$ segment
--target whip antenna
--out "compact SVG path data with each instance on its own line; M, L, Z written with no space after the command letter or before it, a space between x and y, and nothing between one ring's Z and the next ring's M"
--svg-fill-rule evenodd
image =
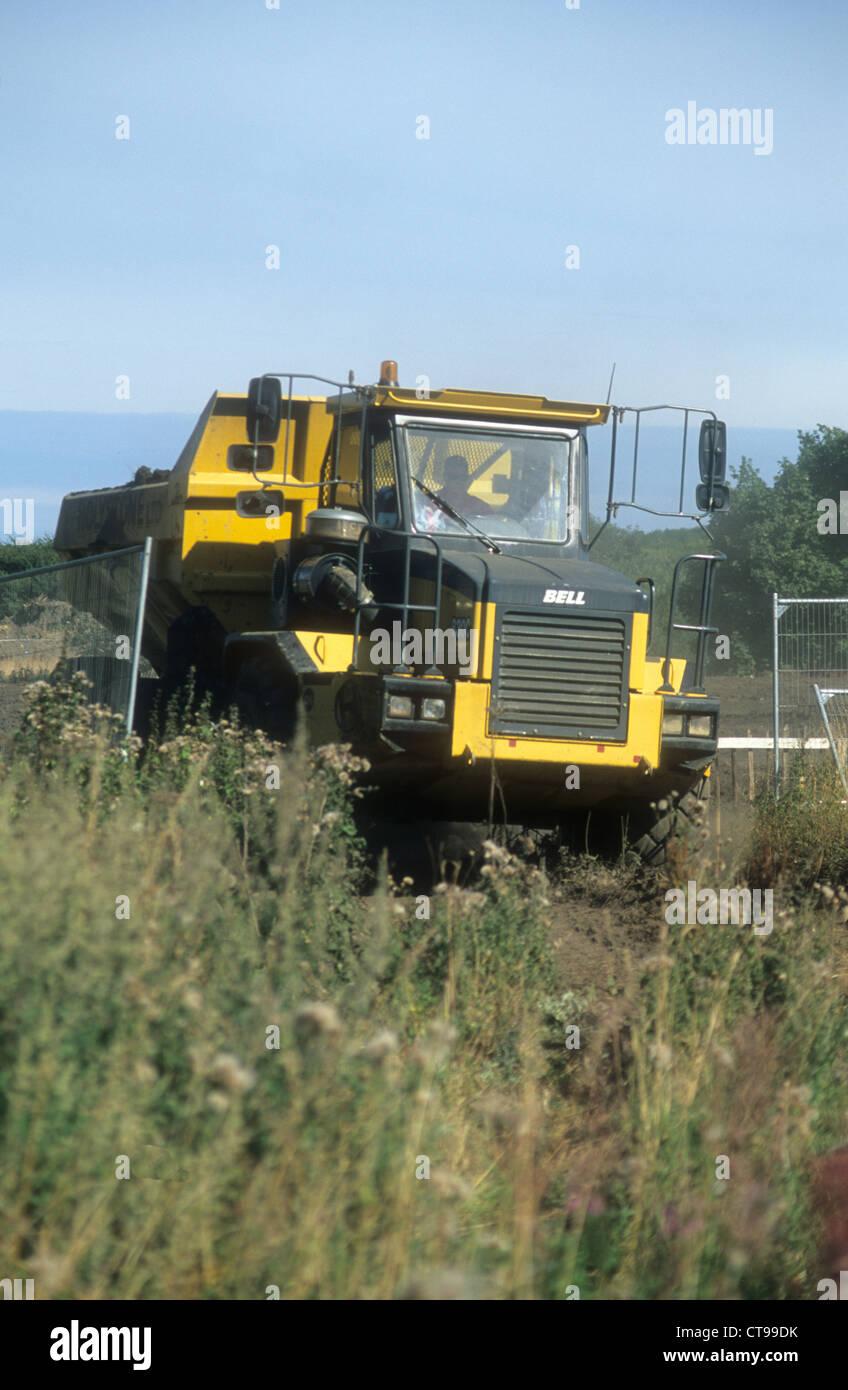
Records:
M616 364L614 361L612 368L609 384L606 400L606 404L609 404L614 376L615 372Z

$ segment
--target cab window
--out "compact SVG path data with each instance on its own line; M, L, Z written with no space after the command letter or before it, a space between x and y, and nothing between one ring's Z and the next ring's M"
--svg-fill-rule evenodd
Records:
M401 525L397 472L392 434L388 421L377 419L369 427L369 440L371 507L375 522L378 526L395 529Z

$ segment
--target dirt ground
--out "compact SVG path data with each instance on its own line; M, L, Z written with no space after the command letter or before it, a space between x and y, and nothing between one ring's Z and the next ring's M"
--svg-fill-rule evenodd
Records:
M631 957L634 969L656 950L661 928L663 894L668 883L663 870L653 873L622 869L617 863L596 860L590 870L572 881L567 871L562 881L554 881L554 899L551 906L552 944L557 958L573 988L579 991L594 985L602 988L614 981L620 988L622 958ZM753 807L741 798L736 804L707 802L708 839L689 862L703 875L709 870L710 881L718 881L744 861L748 853L754 821ZM687 858L694 850L682 850L681 867L685 878Z
M772 673L762 673L755 676L735 676L730 674L706 677L705 685L709 695L718 697L720 703L720 736L763 736L769 736L772 732Z
M554 905L551 916L551 944L562 978L575 991L581 993L594 987L602 993L622 983L622 960L629 955L634 968L654 949L660 928L660 918L655 904L644 900L625 903L612 899L608 905L570 890L564 890L564 899Z

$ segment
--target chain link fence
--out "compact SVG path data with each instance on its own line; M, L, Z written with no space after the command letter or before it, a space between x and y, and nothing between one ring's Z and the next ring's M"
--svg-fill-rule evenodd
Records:
M153 674L141 659L141 643L152 543L149 537L145 544L73 561L0 575L0 732L21 712L23 688L31 681L57 679L81 670L90 680L89 699L124 716L127 732L133 729L138 674Z
M789 738L807 740L821 733L821 708L816 693L816 687L835 690L848 684L848 598L806 599L782 597L775 593L773 597L773 718L775 791L779 794L781 750L779 740Z
M821 688L815 683L814 692L832 754L847 798L848 798L848 688Z

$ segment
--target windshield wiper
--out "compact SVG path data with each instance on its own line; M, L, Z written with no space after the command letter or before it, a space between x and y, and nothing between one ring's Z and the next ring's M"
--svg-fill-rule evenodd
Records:
M456 510L444 499L430 489L417 478L413 477L413 482L441 509L447 514L459 522L471 532L482 538L491 551L498 554L503 553L500 547L487 535L463 515Z

